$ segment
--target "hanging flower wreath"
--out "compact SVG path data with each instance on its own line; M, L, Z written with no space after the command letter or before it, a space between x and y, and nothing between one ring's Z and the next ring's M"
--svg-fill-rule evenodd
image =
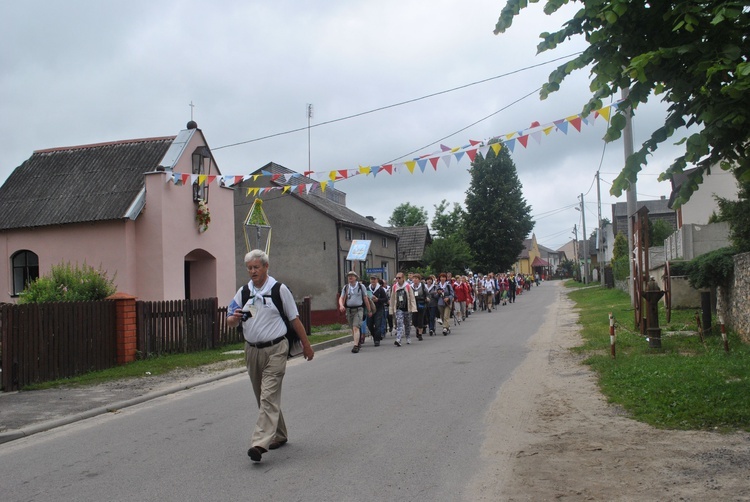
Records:
M203 200L199 200L195 218L198 224L199 232L204 232L206 231L211 220L209 208Z

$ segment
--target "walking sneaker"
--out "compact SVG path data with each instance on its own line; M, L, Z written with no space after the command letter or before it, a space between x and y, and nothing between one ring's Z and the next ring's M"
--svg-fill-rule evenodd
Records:
M446 337L449 331L447 328L445 328L442 330L442 334Z
M407 344L411 344L411 339L409 338L407 338L406 342Z
M419 341L423 341L423 337L420 333L419 335L418 333L417 338Z
M397 340L395 342L394 340L394 345L398 347L401 347L401 343Z
M435 334L434 330L430 330L429 332L429 336L435 336Z
M442 325L443 323L441 318L439 318L436 320L438 324Z

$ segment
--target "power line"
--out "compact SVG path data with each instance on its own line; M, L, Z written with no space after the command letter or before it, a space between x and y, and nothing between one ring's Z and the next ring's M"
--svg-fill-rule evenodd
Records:
M322 122L309 126L309 128L314 128L350 119L415 102L462 89L512 75L521 72L549 64L560 60L567 59L582 53L578 52L540 63L502 74L473 82L449 89L426 95L416 98L377 108L343 117ZM212 149L214 151L222 149L246 144L306 130L308 126L276 133L236 143L219 146Z
M403 155L384 163L385 164L389 164L397 160L411 155L451 137L485 120L486 120L531 96L537 93L542 88L540 87L536 89L496 111L452 133Z
M560 208L544 212L537 215L532 215L532 218L536 221L543 219L547 217L552 216L561 212L566 211L579 205L577 204L573 204Z

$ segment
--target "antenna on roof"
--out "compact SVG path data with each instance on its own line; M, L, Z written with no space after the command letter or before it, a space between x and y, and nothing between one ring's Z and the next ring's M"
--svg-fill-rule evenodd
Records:
M309 103L306 106L306 110L308 122L307 133L308 131L308 173L311 172L311 153L310 134L311 120L313 117L313 104Z

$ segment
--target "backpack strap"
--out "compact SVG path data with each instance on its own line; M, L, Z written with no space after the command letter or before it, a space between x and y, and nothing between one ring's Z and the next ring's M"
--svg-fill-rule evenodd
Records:
M280 288L283 283L276 282L272 288L271 293L271 298L273 303L287 326L289 325L289 321L284 310L283 302L280 295Z
M241 304L240 308L243 308L245 304L246 304L250 297L250 289L246 283L241 290ZM242 322L240 322L237 328L238 331L242 336L243 332Z
M289 343L288 357L291 357L294 345L300 340L299 336L291 325L291 324L284 310L283 300L281 299L280 290L282 283L277 281L272 288L271 293L271 300L278 311L286 327L287 331L285 335Z

